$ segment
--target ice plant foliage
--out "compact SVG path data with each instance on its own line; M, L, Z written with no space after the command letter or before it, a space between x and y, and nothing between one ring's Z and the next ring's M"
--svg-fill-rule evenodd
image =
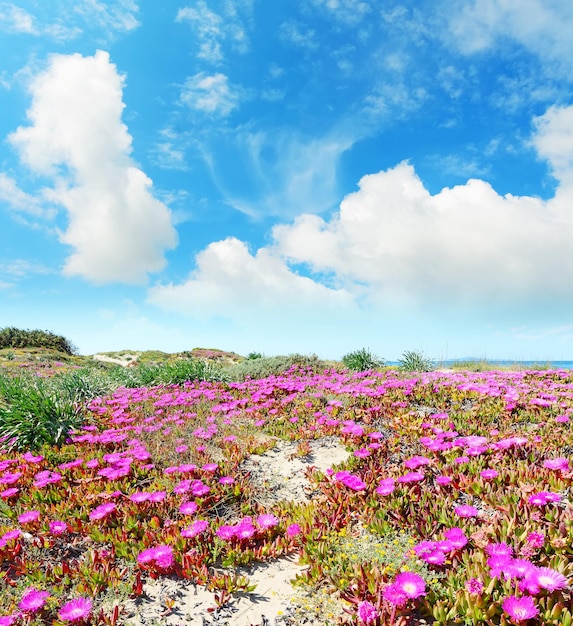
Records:
M201 382L120 389L85 404L85 423L63 445L34 452L0 452L0 624L71 623L102 626L118 623L105 600L110 589L138 596L147 577L176 576L218 590L221 604L249 586L241 577L221 573L242 565L295 554L307 567L299 583L338 594L345 607L344 624L405 624L413 613L434 624L525 624L572 625L573 556L571 552L573 505L571 496L573 437L569 422L573 407L573 373L565 371L480 372L322 371L300 368L279 375L233 383ZM305 496L293 490L291 497L283 496L281 472L257 479L245 464L255 454L269 457L277 444L297 446L293 459L307 461ZM346 445L348 460L326 469L313 466L314 443Z

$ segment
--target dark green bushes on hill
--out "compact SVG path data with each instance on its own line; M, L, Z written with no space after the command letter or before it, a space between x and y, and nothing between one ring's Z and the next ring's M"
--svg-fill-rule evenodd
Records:
M76 349L70 341L64 337L53 333L49 331L39 330L24 330L13 327L7 327L0 330L0 349L5 348L46 348L56 350L69 355L75 354Z

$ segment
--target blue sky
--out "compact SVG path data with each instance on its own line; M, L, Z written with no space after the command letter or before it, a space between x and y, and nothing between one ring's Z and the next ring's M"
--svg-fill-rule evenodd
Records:
M47 329L70 338L83 354L122 349L185 350L200 346L269 354L312 353L331 359L363 346L390 360L406 350L419 350L436 359L466 357L554 360L573 359L573 38L573 4L559 0L272 0L75 0L0 2L0 326Z

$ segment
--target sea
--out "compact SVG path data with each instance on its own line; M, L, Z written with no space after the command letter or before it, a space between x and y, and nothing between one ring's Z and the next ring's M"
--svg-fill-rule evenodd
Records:
M565 360L566 361L522 360L504 360L488 359L469 358L465 359L450 359L434 361L434 364L441 369L446 369L457 366L462 363L466 364L473 363L480 364L484 363L493 368L497 367L505 369L547 369L556 370L560 369L569 370L573 370L573 361ZM399 361L387 361L385 364L399 366Z

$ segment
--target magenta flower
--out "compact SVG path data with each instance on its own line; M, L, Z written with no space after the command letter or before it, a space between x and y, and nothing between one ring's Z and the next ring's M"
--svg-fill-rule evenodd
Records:
M539 612L531 597L527 596L522 597L510 596L503 600L502 605L503 610L510 618L516 622L526 621L537 616Z
M554 502L558 502L561 500L561 496L556 493L545 491L543 491L536 494L531 495L528 500L529 504L536 506L543 506L549 503Z
M467 518L476 517L479 512L475 507L468 505L462 505L455 507L454 511L456 515L463 518Z
M526 540L528 544L535 548L540 548L544 546L545 540L545 534L538 532L532 532L527 535Z
M495 543L487 545L485 549L486 553L490 556L506 556L510 557L513 556L513 548L504 542L499 543Z
M234 483L235 481L235 479L231 476L224 476L220 478L219 479L219 483L223 485L229 485Z
M421 456L414 456L404 461L404 465L407 469L414 470L422 466L427 465L431 462L427 457Z
M3 616L0 617L0 626L12 626L15 622L17 618L18 620L19 615L18 613L17 613L9 615Z
M354 451L354 456L358 458L365 458L371 455L371 450L367 448L361 448Z
M294 537L298 535L302 532L302 530L299 524L294 523L289 525L286 529L286 533L288 537Z
M397 478L399 483L406 483L419 482L425 479L425 475L421 472L409 472Z
M34 587L30 587L25 592L18 606L23 611L32 613L37 611L43 607L47 599L50 595L49 592L38 590Z
M235 527L228 525L222 525L216 530L216 534L219 538L227 541L231 539L235 536Z
M426 588L425 580L418 574L406 571L398 574L394 580L393 584L397 586L408 599L415 599L426 594L425 588Z
M554 459L549 459L545 460L543 464L544 468L554 470L563 471L567 471L569 468L569 459L562 457Z
M151 498L149 492L138 491L131 494L128 497L129 500L135 503L139 503L147 501Z
M482 593L484 586L481 580L474 578L467 580L465 587L469 593L477 595Z
M388 478L380 481L379 485L375 490L377 494L382 496L389 495L395 490L395 482L393 478Z
M204 520L196 520L191 526L181 531L181 536L188 538L192 538L201 534L207 530L209 526L208 522Z
M279 522L278 518L274 515L270 514L262 514L257 517L257 525L262 529L268 529L276 526Z
M12 487L12 488L7 489L0 493L0 497L7 499L19 493L20 490L16 487Z
M180 505L179 510L182 514L186 515L190 515L195 513L198 509L198 507L196 503L192 501L186 501L188 502L184 502Z
M399 587L395 584L390 584L385 587L383 594L383 598L389 603L397 607L401 607L406 604L408 598Z
M40 512L36 510L32 510L26 512L22 514L18 517L18 522L22 523L22 524L34 522L38 520L40 516Z
M480 472L480 476L485 480L490 480L495 478L500 474L495 470L491 469L487 469Z
M453 479L449 476L443 475L437 475L435 479L436 483L441 486L444 486L451 483Z
M89 515L89 520L98 520L103 519L108 516L116 510L116 504L111 502L109 503L105 503L100 505L91 511Z
M468 543L468 539L462 529L458 527L454 527L444 531L444 535L448 541L450 541L455 549L460 549L464 547Z
M80 597L68 602L61 607L59 614L61 620L71 622L77 622L86 618L90 615L92 608L92 599Z
M562 589L568 586L568 579L561 573L551 568L545 567L539 567L531 570L527 577L532 579L533 582L539 587L552 593L553 591Z
M50 533L54 536L58 536L64 534L68 529L67 525L64 521L58 520L54 520L49 523L49 529Z
M365 624L371 624L376 620L378 616L378 612L376 608L373 604L368 601L363 601L358 604L357 612L359 619Z
M171 568L174 562L173 549L170 545L159 545L158 546L147 549L143 551L138 555L137 560L139 564L146 565L154 563L160 568L166 570Z

